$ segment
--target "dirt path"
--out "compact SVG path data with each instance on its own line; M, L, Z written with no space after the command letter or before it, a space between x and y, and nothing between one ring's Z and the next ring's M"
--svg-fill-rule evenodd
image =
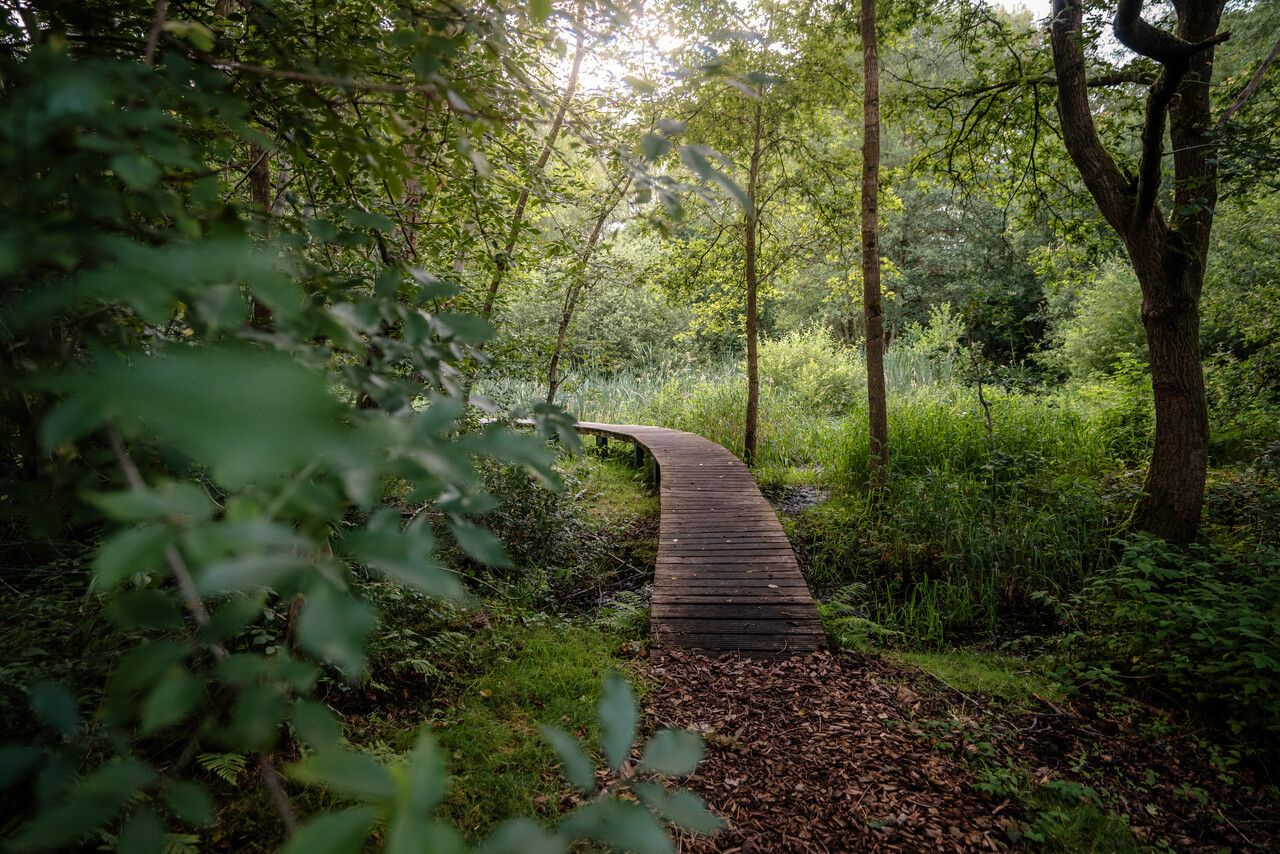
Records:
M995 706L950 692L917 671L899 668L875 657L819 653L773 661L672 651L655 655L648 669L656 684L647 709L653 725L675 725L702 730L709 744L705 760L689 783L731 827L712 839L684 839L681 850L691 852L981 851L1005 849L1031 829L1036 816L1023 814L1015 799L973 788L986 768L1026 768L1034 784L1078 778L1104 791L1107 811L1127 813L1135 836L1149 843L1164 839L1178 850L1269 850L1277 826L1274 804L1239 780L1227 788L1186 740L1125 734L1123 721L1105 720L1061 709L1010 715Z

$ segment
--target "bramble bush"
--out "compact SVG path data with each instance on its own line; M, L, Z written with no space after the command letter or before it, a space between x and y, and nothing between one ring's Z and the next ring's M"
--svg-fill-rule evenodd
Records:
M1149 537L1137 536L1123 543L1121 559L1098 569L1070 602L1068 612L1080 627L1060 640L1069 669L1112 680L1137 680L1189 706L1193 711L1228 725L1236 735L1248 736L1255 745L1274 745L1280 732L1280 553L1267 546L1237 558L1212 545L1194 544L1183 549Z

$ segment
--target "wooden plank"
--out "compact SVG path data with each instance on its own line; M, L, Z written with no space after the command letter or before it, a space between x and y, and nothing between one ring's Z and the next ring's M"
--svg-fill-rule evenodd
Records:
M826 647L825 639L807 636L773 635L728 635L712 633L663 636L660 640L668 645L682 648L748 652L757 651L793 652L797 653L812 652Z
M659 621L658 632L662 635L688 635L707 634L730 635L799 635L816 636L822 634L821 624L815 619L811 621L720 619L711 621L700 618L663 618Z
M653 617L665 620L685 618L700 618L708 620L733 619L794 619L807 618L813 616L813 610L807 603L799 602L792 604L773 602L753 601L738 604L719 602L702 602L698 604L676 603L666 600L655 603L652 608Z

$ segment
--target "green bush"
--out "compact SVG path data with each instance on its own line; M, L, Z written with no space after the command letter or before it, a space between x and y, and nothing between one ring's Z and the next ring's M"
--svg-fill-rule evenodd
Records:
M1147 359L1147 344L1141 318L1142 294L1128 259L1113 259L1102 266L1095 278L1084 287L1078 297L1074 313L1058 325L1053 334L1061 344L1054 357L1071 377L1081 380L1094 376L1111 374L1124 363L1133 360L1145 363Z
M1188 703L1193 710L1225 723L1235 734L1249 736L1257 745L1276 744L1280 731L1280 552L1267 546L1239 559L1211 545L1193 545L1183 550L1153 538L1137 537L1123 543L1122 559L1094 574L1071 602L1071 612L1082 628L1063 640L1067 660L1077 669L1087 668L1133 680Z
M792 332L778 340L762 342L759 352L759 364L762 383L781 396L792 398L813 414L840 415L855 407L860 400L865 386L865 374L859 354L834 342L826 331L818 328Z

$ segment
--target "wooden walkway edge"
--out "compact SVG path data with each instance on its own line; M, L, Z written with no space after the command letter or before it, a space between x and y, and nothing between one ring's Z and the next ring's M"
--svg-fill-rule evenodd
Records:
M743 463L722 446L695 434L659 427L578 422L578 432L630 442L650 453L659 469L660 530L651 616L653 645L776 656L825 649L827 644L817 612L788 540L774 512Z

